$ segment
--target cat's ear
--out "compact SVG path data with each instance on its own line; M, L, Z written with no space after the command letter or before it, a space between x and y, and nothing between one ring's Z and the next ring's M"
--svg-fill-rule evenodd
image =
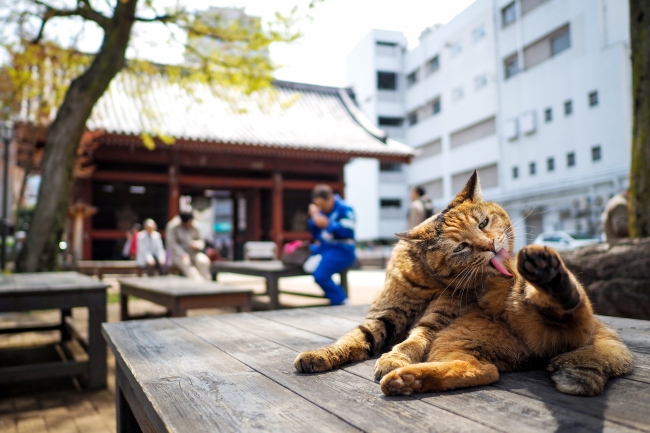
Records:
M463 189L452 201L447 208L452 208L466 201L470 201L474 203L478 203L482 201L483 197L479 177L476 169L471 176Z
M419 234L416 229L415 227L414 229L398 233L395 233L395 235L398 239L408 241L406 242L411 242L416 243L421 241Z

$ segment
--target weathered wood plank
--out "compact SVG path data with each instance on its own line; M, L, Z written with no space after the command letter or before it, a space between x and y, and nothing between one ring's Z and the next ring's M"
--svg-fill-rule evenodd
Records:
M260 317L320 335L334 339L340 338L344 333L353 329L361 323L360 321L318 313L318 309L331 307L318 307L320 308L299 309L272 311L260 313L252 313Z
M641 428L650 426L650 414L639 414L638 402L645 402L643 395L650 393L650 385L623 379L613 380L605 394L594 399L587 399L563 394L555 390L547 373L542 371L519 373L520 382L531 374L537 379L527 383L528 387L543 395L542 401L549 407L553 406L554 419L559 422L558 426L570 424L575 431L591 431L595 428L602 427L617 429L625 425L632 428ZM512 415L508 418L513 425L512 430L525 431L532 425L524 415L530 410L545 419L534 428L546 430L554 422L549 418L551 414L538 403L507 394L500 393L488 388L476 388L479 394L463 392L465 403L474 407L483 407L484 411L476 411L477 419L483 422L492 414L490 407L482 406L482 400L487 393L497 407L507 407L514 411L523 414L520 419ZM351 320L336 317L330 321L320 318L310 310L293 311L288 316L279 312L255 313L261 318L268 318L279 323L287 323L291 326L296 325L303 328L318 327L318 332L336 338L344 333L349 327ZM372 381L375 359L364 362L346 367L344 369ZM443 393L435 401L425 398L424 401L453 411L453 405L445 405L448 393ZM271 339L281 344L296 344L284 340L282 331L277 330ZM603 406L609 408L606 422L597 421L603 416ZM512 375L503 375L498 384L509 379ZM520 394L535 399L535 394Z
M387 398L382 395L377 384L341 370L315 375L302 375L294 372L293 361L299 350L320 345L332 340L248 314L242 314L172 320L234 357L320 407L330 411L361 430L377 432L412 431L492 431L478 422L469 421L465 418L420 402L410 397ZM286 345L273 342L269 338L280 338Z
M328 431L335 432L356 430L333 415L315 406L167 319L104 324L105 335L117 359L131 372L138 383L130 385L140 387L149 402L148 408L156 413L170 431L186 432L231 431Z
M544 370L503 374L494 387L541 401L548 405L568 408L572 410L613 421L623 425L645 431L650 431L650 411L648 411L648 397L650 393L650 385L632 380L620 379L612 380L608 383L605 393L599 396L587 398L573 396L561 393L555 390L548 374Z

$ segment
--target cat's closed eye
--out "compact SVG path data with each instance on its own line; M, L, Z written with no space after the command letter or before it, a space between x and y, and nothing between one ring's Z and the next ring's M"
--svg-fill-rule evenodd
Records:
M484 218L486 219L484 221L480 223L478 227L482 230L484 228L485 228L488 223L488 218Z
M464 243L459 244L457 248L453 251L455 252L459 252L463 250L463 249L467 247L467 243L463 242Z

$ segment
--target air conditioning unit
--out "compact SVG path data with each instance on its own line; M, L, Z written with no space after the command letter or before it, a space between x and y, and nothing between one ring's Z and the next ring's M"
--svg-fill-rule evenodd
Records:
M504 134L506 138L511 141L517 139L519 135L518 125L518 121L516 118L512 118L505 121L504 126Z
M522 134L528 135L534 133L536 130L536 118L535 111L530 111L523 113L520 117L521 128Z

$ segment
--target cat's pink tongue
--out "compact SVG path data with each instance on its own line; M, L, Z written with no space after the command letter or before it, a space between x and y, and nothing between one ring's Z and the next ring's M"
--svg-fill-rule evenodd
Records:
M507 276L513 276L513 274L508 271L503 262L511 257L508 252L505 248L498 251L497 253L490 261L495 267L498 271Z

